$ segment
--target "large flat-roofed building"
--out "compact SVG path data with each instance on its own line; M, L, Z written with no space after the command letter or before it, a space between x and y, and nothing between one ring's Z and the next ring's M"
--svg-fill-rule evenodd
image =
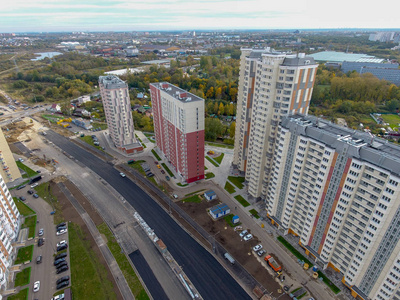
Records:
M317 65L312 58L303 54L291 55L266 49L252 49L242 48L240 66L236 121L235 142L233 164L238 170L245 174L245 178L249 195L258 199L262 194L266 194L272 162L278 125L282 117L290 113L302 113L307 114L315 80Z
M13 182L15 180L19 178L21 178L21 174L10 149L9 146L1 129L0 130L0 174L2 177L5 183Z
M199 180L204 179L204 99L203 99L169 83L165 82L150 84L152 106L153 112L155 138L156 144L160 150L181 177L181 179L189 183Z
M270 182L266 199L266 210L269 218L286 232L298 236L300 245L321 264L325 267L329 267L343 274L342 282L363 299L400 299L400 147L364 132L354 131L311 116L296 115L285 117L280 124Z
M129 93L127 84L118 77L114 75L108 75L106 76L100 76L99 79L100 92L102 100L110 137L116 147L120 150L128 154L143 151L142 144L138 143L135 137L133 120L132 115Z
M9 270L15 257L15 250L12 244L15 240L18 234L20 227L20 214L8 189L2 176L0 174L0 199L1 203L0 208L0 289L3 290L7 287L7 281L9 277Z

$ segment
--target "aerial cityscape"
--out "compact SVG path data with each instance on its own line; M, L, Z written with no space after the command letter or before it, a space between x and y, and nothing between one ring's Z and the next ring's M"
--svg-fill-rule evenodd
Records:
M29 3L20 0L2 4L0 15L0 263L0 299L158 299L213 299L400 300L400 29L397 11L385 0L380 5L388 8L384 14L376 15L376 7L339 1L324 12L318 2L265 3L260 1L161 1L135 2L41 1Z

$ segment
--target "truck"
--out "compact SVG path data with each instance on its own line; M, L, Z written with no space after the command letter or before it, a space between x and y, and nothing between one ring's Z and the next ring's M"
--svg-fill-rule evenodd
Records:
M235 264L235 260L233 258L230 254L226 252L224 255L225 259L227 259L231 264Z
M267 255L264 259L265 259L266 262L267 260L268 265L276 272L278 273L282 271L282 268L281 267L275 260L271 255Z

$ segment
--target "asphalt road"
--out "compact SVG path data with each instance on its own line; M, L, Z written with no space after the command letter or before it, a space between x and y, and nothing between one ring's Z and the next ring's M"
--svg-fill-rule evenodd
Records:
M209 252L200 245L189 235L150 197L135 184L127 178L123 178L119 176L119 172L111 165L99 159L83 149L71 142L66 138L48 130L47 138L56 145L71 155L77 160L89 167L106 181L115 189L134 207L147 223L164 242L175 259L198 290L201 295L204 299L252 299ZM152 287L148 286L151 293Z

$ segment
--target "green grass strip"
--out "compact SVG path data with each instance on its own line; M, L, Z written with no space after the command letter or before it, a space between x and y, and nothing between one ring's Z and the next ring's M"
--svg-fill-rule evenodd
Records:
M231 182L237 187L240 189L243 189L244 185L243 182L244 184L245 179L244 177L240 177L230 176L229 175L228 180Z
M25 220L24 224L22 224L21 228L27 228L29 229L28 238L33 238L35 237L35 233L37 220L37 216L36 215L32 215L34 216L26 217Z
M323 278L323 282L336 294L338 294L341 290L326 277L326 275L319 270L317 272L319 276Z
M191 196L186 198L182 200L182 202L186 202L201 203L202 200L201 199L199 196L199 195L196 194L196 195Z
M146 143L143 143L141 139L136 135L135 135L137 140L139 140L140 144L144 147L142 148L147 148L145 144Z
M260 217L258 214L258 212L254 209L252 209L249 211L251 214L252 215L257 219L261 218Z
M29 289L28 287L23 289L18 293L13 295L8 296L7 299L8 300L27 300L28 298Z
M53 195L49 182L44 182L36 187L35 189L37 194L49 204L55 212L54 216L53 214L54 220L54 224L58 224L65 221L65 220L62 214L61 207L56 196Z
M205 144L211 146L213 146L223 148L234 149L234 146L225 144L214 143L210 142L206 142Z
M188 184L177 183L177 185L183 187L188 186Z
M32 261L33 251L34 244L18 249L17 257L14 264L19 264L23 263L27 261Z
M241 224L242 223L238 223L234 224L232 222L232 218L234 215L232 214L230 214L223 217L223 218L230 227L235 227Z
M304 256L288 242L281 236L277 237L277 238L279 242L280 241L294 256L303 261L309 265L309 268L312 268L313 264Z
M158 161L161 161L161 159L159 155L158 155L154 149L151 150L152 153Z
M32 215L37 213L30 208L30 207L15 197L13 197L15 203L21 215L26 216Z
M93 122L92 125L94 129L99 128L102 130L106 130L108 128L107 124L103 123L101 123Z
M205 189L201 189L201 190L196 191L186 194L185 197L192 196L190 195L198 194L204 191L205 191Z
M29 267L22 270L22 271L16 274L14 287L27 285L28 284L30 283L31 269L31 267Z
M211 173L206 173L205 175L205 179L208 179L216 177L215 176L215 174L210 172Z
M167 172L170 176L170 177L174 177L174 175L171 171L167 166L165 163L160 164L163 166L163 167Z
M235 188L228 182L226 182L224 189L230 193L231 194L235 192Z
M243 207L247 207L250 206L250 203L244 199L241 195L238 195L234 197Z
M132 292L136 299L149 299L147 294L135 272L128 260L125 254L124 254L114 236L108 227L106 223L102 223L97 227L100 233L104 234L107 239L107 245L117 262Z
M212 159L208 156L205 156L206 159L216 167L219 167L219 165Z
M101 264L96 254L92 249L88 238L79 225L72 223L70 223L68 227L71 271L72 293L75 299L117 299L112 283L107 277L107 270L105 266Z
M22 175L23 178L27 178L32 177L37 175L39 174L35 171L31 169L18 160L17 159L16 163L19 169L23 170L26 173Z
M221 154L221 155L213 159L219 164L221 164L221 163L224 157L224 153Z
M28 183L29 183L30 180L26 180L28 181L25 181L22 183L18 185L11 188L8 189L11 190L18 188L19 186L26 185Z

